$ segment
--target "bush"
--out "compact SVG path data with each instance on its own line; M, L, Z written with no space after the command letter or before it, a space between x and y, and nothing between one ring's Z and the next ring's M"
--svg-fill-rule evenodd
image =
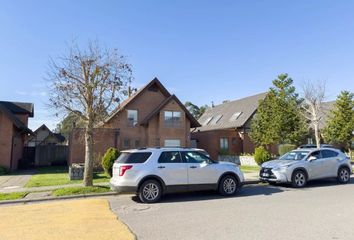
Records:
M109 148L104 155L102 159L101 164L105 172L110 176L112 176L112 169L114 162L118 157L119 155L119 151L115 148Z
M269 152L262 146L258 147L255 150L254 158L257 164L260 165L265 162L270 160L271 156Z
M296 145L292 144L281 144L280 146L279 144L278 150L278 154L281 156L290 151L294 150L296 147Z
M7 169L4 167L0 166L0 175L4 175L7 174Z

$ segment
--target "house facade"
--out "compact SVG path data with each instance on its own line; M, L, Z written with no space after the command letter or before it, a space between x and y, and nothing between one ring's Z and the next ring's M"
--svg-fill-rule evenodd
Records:
M114 147L120 150L147 147L190 147L190 129L200 127L199 123L189 112L176 96L169 93L159 80L155 78L145 86L139 90L125 101L103 122L97 125L94 131L94 153L95 163L98 165L102 156L109 147ZM84 162L84 129L74 129L70 135L69 140L69 163L80 163Z
M205 149L213 159L217 159L219 155L238 155L246 153L254 153L255 146L249 136L251 121L258 108L259 101L264 99L267 93L263 93L232 101L226 102L208 109L199 119L201 126L191 131L191 137L194 145L199 148Z
M32 103L14 102L0 101L0 166L4 167L10 170L15 170L18 168L18 164L23 155L24 143L26 139L32 132L28 127L28 118L34 116L34 108Z
M60 134L56 133L54 133L44 124L43 124L33 132L33 134L28 140L26 145L29 147L35 147L41 145L63 145L65 141L65 137Z

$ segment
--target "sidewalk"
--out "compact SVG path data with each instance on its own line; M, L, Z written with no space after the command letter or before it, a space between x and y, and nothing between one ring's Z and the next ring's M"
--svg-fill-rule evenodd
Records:
M36 173L36 171L34 170L24 170L26 171L22 171L15 174L12 174L0 176L0 192L7 191L7 190L11 191L12 190L17 192L21 190L18 190L24 188L25 184L28 182L32 175Z
M21 192L34 192L45 191L49 191L61 188L68 187L79 187L84 185L82 183L78 183L76 184L57 185L53 186L35 187L26 188L24 187L15 188L5 189L0 189L0 193L4 193ZM103 182L101 183L96 183L93 185L98 186L108 186L109 184L109 182Z

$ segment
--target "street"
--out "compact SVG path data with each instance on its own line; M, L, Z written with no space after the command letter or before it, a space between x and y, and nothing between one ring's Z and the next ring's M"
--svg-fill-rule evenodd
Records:
M354 239L354 178L346 185L340 185L334 180L325 180L312 182L304 189L294 189L286 186L250 185L245 186L237 196L229 198L224 198L213 192L166 195L160 203L148 205L137 203L137 199L131 195L124 195L110 198L111 208L118 216L136 234L137 238L142 240L155 239L234 239L251 240L260 239L264 240L303 239L319 239L324 240L341 239L345 240Z

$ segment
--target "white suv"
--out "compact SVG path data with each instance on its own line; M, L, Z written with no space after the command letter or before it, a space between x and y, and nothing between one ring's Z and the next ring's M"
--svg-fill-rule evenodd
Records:
M213 161L206 155L204 150L188 148L147 148L143 149L122 151L120 156L113 165L113 176L110 181L111 188L119 192L125 192L136 193L141 201L145 203L150 203L157 202L161 197L165 193L180 191L217 190L223 195L228 196L235 194L242 185L244 178L243 174L236 164L225 162L217 162Z

